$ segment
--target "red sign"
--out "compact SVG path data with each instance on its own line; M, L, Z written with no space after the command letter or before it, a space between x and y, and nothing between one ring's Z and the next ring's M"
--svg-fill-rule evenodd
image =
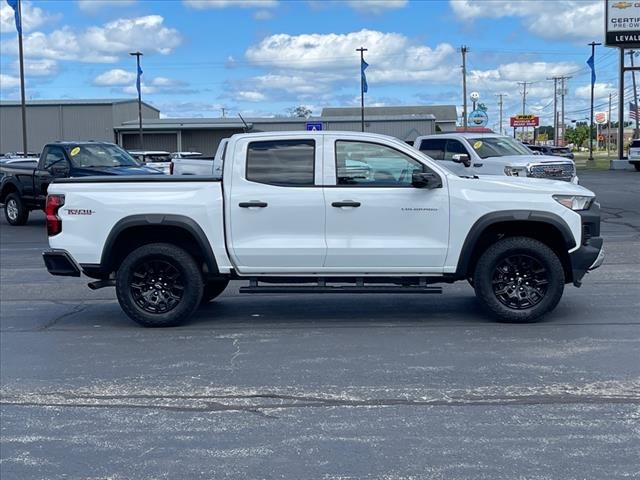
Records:
M510 123L511 127L535 127L539 126L539 117L534 115L518 115L510 117Z

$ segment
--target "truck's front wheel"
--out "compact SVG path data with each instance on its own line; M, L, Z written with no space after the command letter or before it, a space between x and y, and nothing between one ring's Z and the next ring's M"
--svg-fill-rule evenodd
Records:
M203 291L203 282L202 275L195 260L183 249L171 244L158 243L142 246L133 251L125 258L116 274L116 294L121 307L130 318L145 327L164 327L175 326L185 322L199 306Z
M7 196L5 202L5 216L8 223L15 226L20 226L27 223L29 216L29 211L18 194L16 193L12 193Z
M500 240L485 251L477 263L473 279L476 294L486 307L499 321L521 323L534 321L555 308L563 294L565 277L562 265L558 257L548 246L534 239L523 237L511 237Z

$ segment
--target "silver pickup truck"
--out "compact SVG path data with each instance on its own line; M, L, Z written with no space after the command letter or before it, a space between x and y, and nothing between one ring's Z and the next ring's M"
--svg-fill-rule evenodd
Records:
M496 134L474 133L448 133L418 137L414 143L414 147L435 160L444 167L459 176L489 175L502 175L539 178L568 181L574 184L578 183L575 164L572 160L559 157L535 154L525 146L510 137Z
M197 157L191 158L173 158L170 173L173 175L191 175L212 176L220 179L222 175L222 168L227 144L230 139L226 138L220 142L214 158L201 158Z

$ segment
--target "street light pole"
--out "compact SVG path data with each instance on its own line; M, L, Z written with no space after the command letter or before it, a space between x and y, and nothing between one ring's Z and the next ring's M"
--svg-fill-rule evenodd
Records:
M142 73L140 66L140 57L144 54L139 51L131 52L130 55L136 57L137 71L136 69L137 81L136 83L138 95L138 102L139 124L139 138L140 150L143 150L143 140L142 117L142 113L141 90L141 83L140 77Z
M593 133L594 101L594 90L595 68L595 47L602 44L600 43L592 42L589 44L591 46L592 78L591 85L590 108L590 114L589 137L589 156L588 161L594 161L593 154Z
M361 47L355 50L360 52L361 64L360 62L361 74L361 131L363 132L365 131L364 112L364 94L367 89L365 85L365 75L364 70L366 67L364 60L364 52L369 50L365 48Z

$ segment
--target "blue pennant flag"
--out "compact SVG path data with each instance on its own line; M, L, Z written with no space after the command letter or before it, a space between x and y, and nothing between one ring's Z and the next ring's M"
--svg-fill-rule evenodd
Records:
M363 92L368 92L368 85L365 73L366 68L369 66L364 59L362 59L361 64L361 68L362 88Z
M137 77L136 84L138 95L141 95L141 76L143 73L143 71L139 65L138 64Z
M586 63L591 69L591 85L593 86L595 83L596 79L595 66L594 55L592 54L589 58Z
M22 34L22 26L20 13L20 9L18 4L19 0L6 0L7 4L14 10L14 14L16 29L19 34Z

